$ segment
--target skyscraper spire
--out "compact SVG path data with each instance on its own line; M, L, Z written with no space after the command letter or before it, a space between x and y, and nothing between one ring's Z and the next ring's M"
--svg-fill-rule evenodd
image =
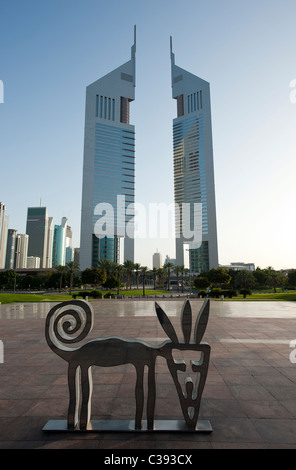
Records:
M175 202L181 209L184 203L190 205L190 221L192 226L196 218L197 222L198 242L185 236L183 232L186 215L182 213L183 208L176 218L176 234L180 234L176 238L176 253L177 265L184 265L184 247L189 244L189 262L191 272L198 273L218 267L218 257L214 175L213 158L211 114L210 95L210 87L209 83L176 65L172 47L172 38L170 38L170 45L172 80L172 96L177 102L177 117L173 121Z
M113 262L120 262L121 257L125 260L134 261L133 214L126 214L127 207L135 202L135 128L130 122L130 103L135 99L136 31L136 25L134 31L134 41L131 51L131 59L88 86L86 92L85 135L81 223L80 270L92 267L96 267L101 259L107 259ZM113 221L108 219L108 230L113 223L113 230L106 232L102 207L106 204L113 209ZM129 236L125 235L127 225L129 229Z

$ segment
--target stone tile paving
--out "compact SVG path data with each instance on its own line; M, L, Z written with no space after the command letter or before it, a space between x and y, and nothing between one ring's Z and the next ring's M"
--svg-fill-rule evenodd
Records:
M49 419L66 419L68 399L67 378L67 364L47 347L44 335L45 317L50 308L50 304L17 306L0 306L0 338L4 344L4 363L0 365L0 448L99 449L162 449L271 448L296 448L296 365L290 362L290 341L296 338L296 304L286 303L281 311L279 303L267 302L262 306L251 303L232 303L211 301L211 313L204 340L211 344L212 350L208 377L201 406L200 419L209 419L213 428L212 434L170 433L101 433L97 434L65 433L45 433L41 430ZM120 335L128 337L136 337L161 343L166 337L155 316L153 301L106 301L94 301L95 323L92 338ZM93 368L94 386L92 405L93 419L134 419L134 394L135 373L132 366L126 365L107 369ZM165 362L160 358L157 363L157 388L156 419L183 419L176 392ZM180 332L179 316L183 302L158 299L172 321ZM193 311L197 314L202 301L191 300Z

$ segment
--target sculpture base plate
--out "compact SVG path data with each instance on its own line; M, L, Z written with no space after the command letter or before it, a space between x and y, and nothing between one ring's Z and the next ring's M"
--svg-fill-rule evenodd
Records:
M198 420L195 429L189 429L184 421L180 420L154 420L154 429L147 429L146 423L143 423L143 427L140 429L135 429L135 420L92 420L89 424L86 430L82 430L78 427L71 429L68 428L67 420L49 420L42 430L45 432L82 432L80 433L98 432L166 432L209 433L213 431L210 422L207 420Z

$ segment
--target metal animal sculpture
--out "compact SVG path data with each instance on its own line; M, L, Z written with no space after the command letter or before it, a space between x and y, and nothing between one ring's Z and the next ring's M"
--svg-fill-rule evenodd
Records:
M201 398L207 375L210 353L210 345L200 343L207 325L209 313L209 300L205 301L197 318L192 343L190 339L192 327L192 315L190 302L186 301L183 307L181 322L184 337L184 341L179 341L172 324L162 308L156 302L155 306L158 319L169 339L159 345L151 345L141 340L118 337L110 337L90 340L78 348L72 345L79 343L85 339L92 329L94 317L92 307L88 302L80 300L74 300L56 305L49 312L46 321L45 334L47 342L51 349L68 363L69 408L67 422L68 429L75 429L86 430L90 428L92 385L92 366L110 367L126 364L133 364L136 370L135 401L136 399L135 430L142 429L142 419L144 404L144 368L148 365L147 429L153 431L156 394L155 371L156 357L161 356L165 358L176 387L185 421L189 430L194 430L197 423ZM195 385L190 377L185 378L185 389L184 393L178 378L178 371L186 371L186 365L184 361L176 361L172 355L176 351L197 351L201 354L199 362L190 361L191 372L197 373L197 380ZM81 394L81 406L79 414L80 400Z

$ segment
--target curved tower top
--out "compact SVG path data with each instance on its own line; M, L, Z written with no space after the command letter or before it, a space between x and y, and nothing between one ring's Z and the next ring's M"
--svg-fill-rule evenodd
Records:
M97 266L100 260L105 259L115 262L119 262L123 245L123 260L134 260L134 238L126 235L126 227L129 222L129 235L132 230L132 215L125 215L127 206L135 202L135 128L130 123L130 104L135 98L136 70L136 25L134 31L134 42L131 49L131 59L125 63L89 85L86 90L85 130L81 226L80 253L80 269L84 269ZM103 223L102 205L107 205L111 208L107 223ZM108 231L104 231L107 224ZM118 200L124 202L117 204Z
M210 86L208 82L176 65L172 45L172 36L170 39L171 73L172 96L177 102L177 116L173 122L174 156L174 177L175 199L176 206L180 208L179 212L176 216L176 263L184 266L184 245L189 245L189 263L191 272L198 273L218 267L217 230L216 225L215 191L214 176L210 92ZM199 207L199 243L194 242L190 239L185 237L183 232L185 216L182 215L183 204L190 204L190 220L191 226L195 225L195 208Z

